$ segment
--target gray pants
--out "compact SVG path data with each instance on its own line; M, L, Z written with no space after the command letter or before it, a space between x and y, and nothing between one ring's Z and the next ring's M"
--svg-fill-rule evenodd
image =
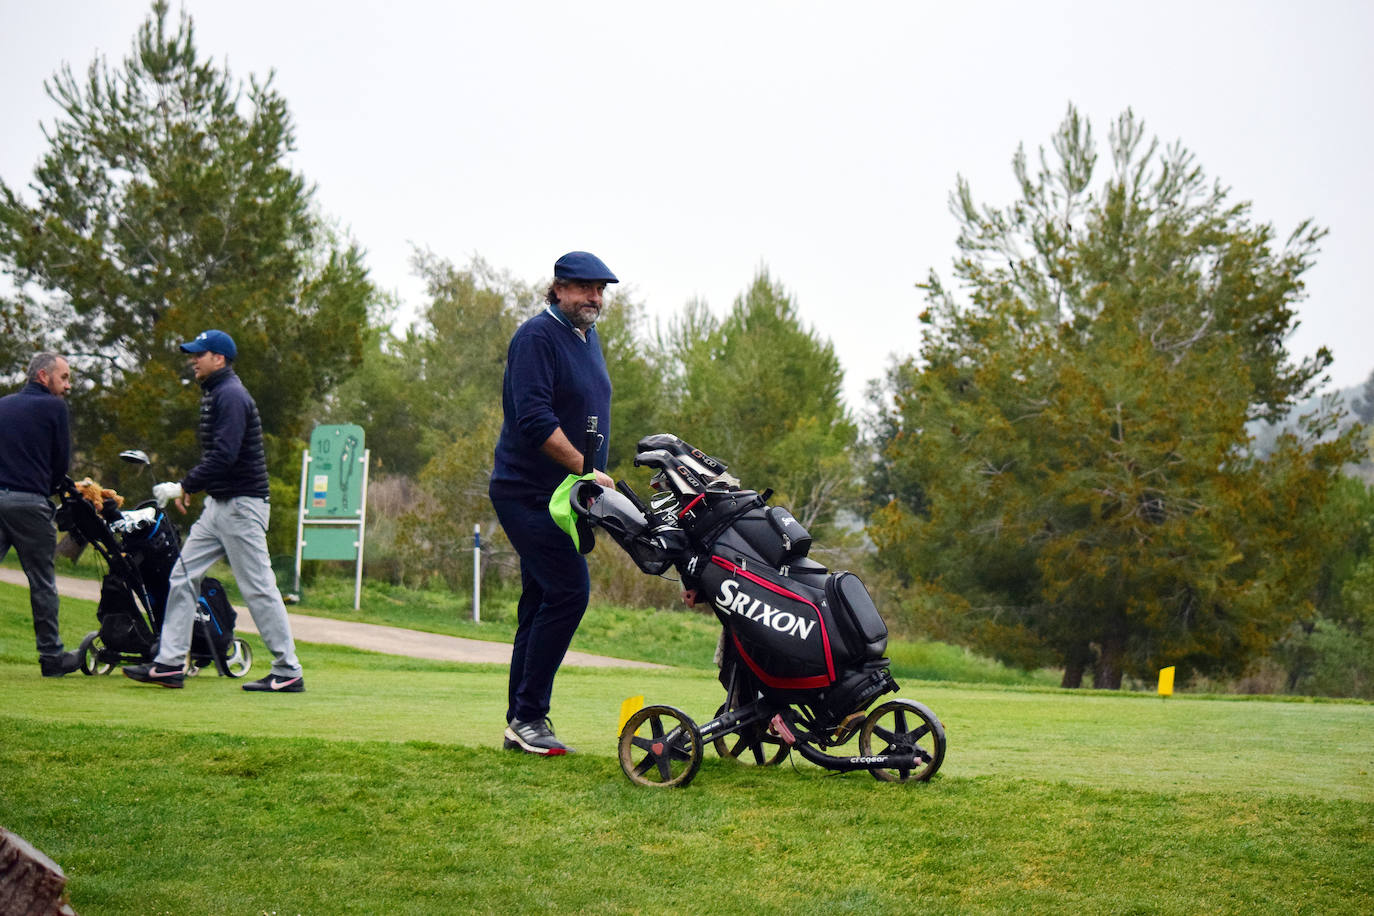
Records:
M30 600L38 653L40 657L55 658L65 652L58 625L59 600L56 586L54 557L56 546L56 533L53 521L55 511L51 502L40 494L10 490L0 490L0 560L6 556L13 545L29 583Z
M182 666L190 649L200 582L211 567L219 560L226 557L261 638L274 657L270 673L284 677L301 675L285 607L272 573L266 540L270 506L264 498L238 497L222 500L207 496L204 512L192 527L171 574L168 600L157 663L166 666Z

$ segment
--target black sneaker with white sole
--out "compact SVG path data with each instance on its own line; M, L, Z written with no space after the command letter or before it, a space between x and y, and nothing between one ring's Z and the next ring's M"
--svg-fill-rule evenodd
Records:
M248 682L242 685L243 690L253 692L296 693L305 691L303 676L299 674L289 677L271 674L266 677L255 681Z
M169 688L180 688L184 686L185 674L184 669L179 667L165 666L154 662L135 666L127 666L122 669L124 676L140 682L156 684Z
M552 729L551 722L546 718L525 723L514 719L507 727L504 734L503 748L510 750L520 750L528 753L546 756L560 756L572 753L572 749L558 741Z

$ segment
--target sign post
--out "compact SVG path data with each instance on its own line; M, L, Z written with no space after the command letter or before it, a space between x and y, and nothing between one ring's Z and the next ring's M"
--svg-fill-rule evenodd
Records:
M354 560L356 564L354 610L360 609L368 471L370 452L366 449L363 429L358 424L319 425L312 431L309 449L303 453L295 574L295 584L298 592L303 559Z
M481 526L475 522L473 536L473 584L472 619L474 623L480 623L481 566Z

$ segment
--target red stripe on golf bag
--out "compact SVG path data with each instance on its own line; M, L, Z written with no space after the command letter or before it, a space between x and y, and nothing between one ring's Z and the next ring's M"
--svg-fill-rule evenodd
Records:
M835 668L830 636L825 617L815 601L714 554L710 562L736 580L735 587L726 587L726 579L703 575L703 584L718 616L727 628L744 662L766 686L781 689L808 689L826 687L835 682ZM819 630L819 652L807 650L812 626ZM749 584L750 589L738 588L739 579ZM721 596L733 599L729 605L722 603ZM762 597L776 596L772 602L763 602ZM784 617L791 618L785 626L778 626Z

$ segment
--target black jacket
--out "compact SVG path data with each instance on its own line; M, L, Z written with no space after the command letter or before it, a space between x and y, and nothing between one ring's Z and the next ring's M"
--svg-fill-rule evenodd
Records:
M218 499L246 496L269 498L268 478L260 417L255 403L232 368L227 366L204 379L198 433L202 448L202 459L180 482L187 493L203 491Z
M29 382L19 392L0 398L0 488L49 496L55 493L69 469L71 447L67 406L64 399L37 382Z

